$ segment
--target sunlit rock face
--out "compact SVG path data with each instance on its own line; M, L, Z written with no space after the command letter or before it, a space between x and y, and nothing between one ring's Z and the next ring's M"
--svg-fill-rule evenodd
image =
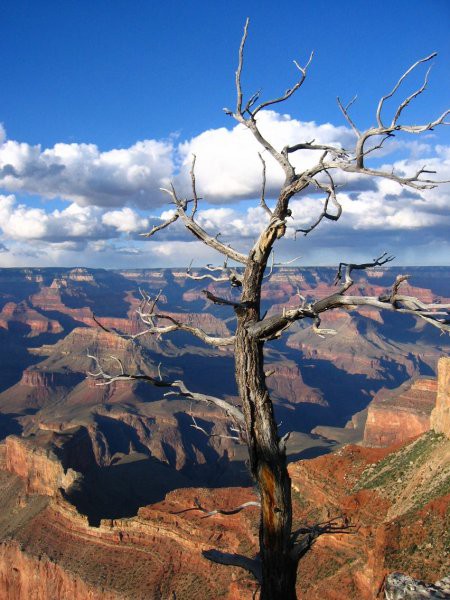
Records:
M393 390L381 389L369 405L364 434L364 444L368 446L377 447L389 446L395 444L402 443L429 430L431 413L436 404L438 382L434 379L420 379L413 381L407 382L397 389Z
M14 436L8 436L5 441L4 458L5 469L25 481L26 485L26 493L34 493L46 496L53 496L58 493L58 489L65 489L71 486L77 479L79 474L70 468L65 470L53 451L33 444L31 441Z
M435 431L443 433L450 439L450 358L444 357L439 360L438 367L438 386L436 406L431 415L431 426Z

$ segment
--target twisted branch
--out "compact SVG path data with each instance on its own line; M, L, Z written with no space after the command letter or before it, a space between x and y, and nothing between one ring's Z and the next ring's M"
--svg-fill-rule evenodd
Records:
M261 507L261 503L256 501L249 501L242 504L234 508L230 509L215 509L210 511L202 506L199 501L198 498L194 498L194 502L195 506L180 511L172 512L170 513L175 515L186 513L192 511L199 511L203 513L202 519L211 517L218 514L227 516L237 514L243 510L250 507Z
M209 405L212 404L223 410L237 423L244 425L244 418L242 413L239 408L224 400L213 396L191 391L186 386L182 380L178 380L170 381L143 374L134 374L126 372L122 363L117 357L110 356L119 366L119 372L115 374L104 370L99 358L88 353L87 356L93 360L96 367L96 371L86 373L95 380L97 386L108 386L118 381L141 381L158 387L171 388L175 390L164 394L165 396L174 395L181 396L193 401L203 402Z
M330 310L341 308L352 309L361 306L368 306L383 310L393 311L404 314L410 314L438 328L444 333L450 333L450 304L431 303L427 304L414 297L399 294L399 286L409 278L405 275L398 276L389 294L378 296L348 296L344 294L354 283L351 275L353 270L363 270L377 266L381 266L394 259L385 253L371 262L359 264L349 263L340 263L335 280L335 284L343 281L338 291L318 301L307 303L303 301L299 307L289 309L256 322L251 322L247 327L247 332L256 339L265 341L278 338L294 322L307 318L312 319L314 324L313 330L320 335L334 335L337 331L320 328L320 314Z
M143 295L144 299L142 305L136 310L142 321L142 322L148 326L144 331L134 335L133 338L147 334L155 334L159 336L176 331L184 331L189 333L200 339L205 343L216 347L229 346L233 345L235 340L234 336L226 337L222 337L212 336L206 333L203 329L181 322L170 315L162 313L156 312L156 304L161 293L161 290L153 301L149 295ZM170 321L171 325L162 326L157 324L155 320L165 320Z
M186 272L188 278L199 281L204 280L209 280L222 283L229 282L232 287L242 287L242 277L235 269L228 267L227 258L222 267L213 267L207 264L206 269L211 272L200 275L195 275L191 274L192 260ZM211 273L212 272L220 271L223 275L216 276Z

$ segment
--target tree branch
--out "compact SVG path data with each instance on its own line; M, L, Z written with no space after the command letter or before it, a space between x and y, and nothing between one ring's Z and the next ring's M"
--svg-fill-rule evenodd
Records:
M385 264L394 260L394 256L389 256L385 251L383 254L371 262L358 264L340 262L334 282L335 285L344 278L344 281L341 288L338 293L343 294L354 282L351 277L352 270L364 270L378 266L382 266ZM345 268L344 274L343 271L344 266Z
M266 164L260 152L258 155L261 161L262 165L262 182L260 202L260 206L268 213L269 217L272 217L272 212L267 205L265 199L266 176Z
M186 272L188 277L188 278L199 281L208 279L215 282L229 282L232 287L242 287L242 282L241 275L234 269L227 266L227 261L226 259L222 267L212 267L209 265L206 267L208 271L215 272L219 271L223 274L219 276L215 276L210 273L205 274L201 275L193 275L191 272L192 260Z
M239 567L251 573L260 584L262 581L262 575L261 562L259 557L252 559L242 555L223 552L215 549L202 551L203 556L209 560L216 563L228 566L234 566Z
M288 154L294 153L300 150L320 150L332 154L336 157L341 158L346 158L350 154L349 151L340 147L323 144L315 144L313 139L311 142L298 143L293 146L287 146L283 149L283 153Z
M170 512L177 515L192 511L199 511L205 514L200 518L208 518L218 514L227 516L237 514L243 510L250 507L261 507L261 503L256 501L249 501L231 509L215 509L210 511L202 506L199 501L198 498L194 498L194 502L195 506L180 511Z
M190 426L204 434L206 437L211 438L215 437L223 439L230 439L239 443L243 442L243 431L236 427L230 426L230 431L235 432L237 435L228 435L212 433L208 433L205 429L198 424L194 416L191 411L188 413L192 420L192 424Z
M337 97L337 102L339 107L345 118L357 136L359 137L361 134L359 130L354 123L349 114L349 109L356 100L357 96L355 95L353 99L344 107L341 102L339 97Z
M338 104L345 117L357 136L354 159L339 161L328 165L328 168L339 168L344 171L364 174L393 180L400 184L417 189L429 189L442 182L430 179L420 179L421 175L435 172L428 170L424 167L420 169L411 177L403 177L390 172L367 168L364 163L365 156L375 149L380 147L386 139L393 136L400 131L412 134L417 134L432 130L439 125L449 125L445 121L445 117L449 114L450 110L446 110L436 119L421 125L405 125L398 122L405 108L417 97L424 92L427 86L430 69L426 72L423 84L399 104L389 125L385 125L382 120L381 114L385 101L395 95L401 84L417 66L434 58L437 54L433 53L430 55L417 61L401 76L392 90L380 99L376 113L377 127L372 127L362 132L357 128L349 115L348 110L354 100L345 107L341 103L338 97ZM370 138L379 136L383 138L381 143L366 152L365 148L366 143Z
M277 98L263 102L253 109L254 105L259 98L260 92L255 93L250 98L245 107L243 109L243 95L241 78L244 60L244 49L248 31L249 19L247 19L245 24L244 31L239 48L238 61L238 65L236 73L236 95L237 97L235 113L226 107L224 110L226 114L232 116L235 120L244 125L249 129L257 140L272 156L280 165L283 169L288 180L292 180L295 176L295 172L286 155L277 151L261 133L257 125L256 116L259 111L270 106L283 102L292 96L301 86L306 78L307 70L311 62L313 56L312 52L309 59L304 67L301 66L294 60L295 67L301 72L301 77L293 87L288 89L284 94Z
M228 300L224 298L219 297L213 294L208 290L202 290L208 300L209 300L215 304L222 305L226 305L231 306L237 309L243 308L244 309L249 307L251 303L245 302L236 302Z
M298 62L295 59L293 62L297 69L300 71L301 75L300 79L294 84L294 86L286 90L284 94L274 99L266 101L262 103L252 112L248 111L253 117L261 110L275 104L282 103L288 99L301 87L304 82L306 78L307 70L312 61L315 52L312 51L308 60L304 67L300 66Z
M420 59L407 69L407 70L399 79L390 93L384 96L380 99L376 113L377 123L380 128L384 127L383 123L381 119L381 114L383 107L385 101L394 95L402 83L407 77L419 64L427 62L438 56L436 52L435 52L424 58ZM396 113L392 122L394 126L403 109L408 105L410 101L424 91L426 87L428 79L429 69L428 70L425 77L424 83L421 88L412 94L401 104Z
M236 114L241 114L243 97L241 82L241 76L243 67L244 55L244 48L248 33L249 19L247 17L244 28L244 31L239 48L238 57L239 55L238 65L236 73L236 85L237 95Z
M88 353L87 356L94 361L97 370L94 372L88 372L88 375L97 380L96 386L105 386L110 385L118 381L141 381L159 387L170 388L174 388L175 391L166 392L165 396L172 395L182 396L191 400L214 405L223 410L240 425L244 425L244 418L242 413L239 408L224 400L216 397L189 390L182 380L177 380L171 381L160 379L144 374L133 374L125 372L123 365L117 357L111 357L120 365L120 371L116 374L110 373L104 370L99 358Z
M324 218L333 221L338 221L342 213L342 207L337 199L334 181L328 171L324 168L324 172L327 176L329 180L329 185L325 185L316 180L314 180L315 185L320 189L327 192L323 210L316 221L312 225L306 229L297 229L296 232L302 232L305 236L317 227ZM328 208L330 199L336 209L336 213L332 214L328 212Z
M192 215L188 216L186 212L187 201L178 199L172 185L170 190L162 187L161 189L171 196L177 208L176 209L177 218L180 218L187 229L196 237L204 243L224 255L239 263L246 264L247 260L246 256L223 244L215 237L210 236L208 233L195 222ZM166 226L171 223L168 223L163 226ZM148 236L153 233L149 232Z
M171 217L161 224L157 226L154 226L149 232L145 233L141 233L140 235L144 237L151 237L157 232L167 227L176 221L179 217L178 213L176 211Z
M136 311L144 324L148 326L145 330L129 337L134 339L143 335L151 334L160 335L167 334L176 331L184 331L189 333L200 339L205 343L217 347L228 346L233 345L235 340L234 336L226 337L218 337L207 334L203 329L181 322L170 315L162 313L155 312L156 307L156 303L159 297L160 292L153 301L149 295L144 295L144 301ZM163 326L156 324L155 320L167 320L171 322L171 325Z
M340 263L335 282L343 281L338 291L320 300L308 303L304 301L299 307L287 309L280 313L249 324L246 331L257 340L265 341L278 338L293 322L307 318L311 318L314 323L314 331L320 335L335 334L335 330L320 329L320 314L330 310L341 308L351 309L360 306L367 306L415 316L438 328L443 332L450 332L450 304L441 304L437 303L427 304L414 297L399 294L399 286L408 278L404 275L397 277L389 294L378 297L364 296L348 296L343 294L354 284L351 274L353 270L362 270L383 265L394 259L385 253L371 262L359 264L347 263Z
M193 207L191 213L190 218L193 219L196 213L198 206L198 202L199 198L198 198L196 189L195 168L196 156L194 153L190 172L191 181L193 196Z

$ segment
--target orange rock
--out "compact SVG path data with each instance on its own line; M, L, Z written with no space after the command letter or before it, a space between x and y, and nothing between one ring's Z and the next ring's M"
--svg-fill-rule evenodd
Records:
M439 361L438 366L438 386L436 406L431 415L431 427L437 432L443 433L450 439L450 358L446 357L442 357Z
M383 389L378 392L368 407L367 419L364 432L364 444L368 446L388 446L404 442L425 432L430 429L430 414L436 403L437 381L430 379L418 379L418 380L406 383L394 390Z

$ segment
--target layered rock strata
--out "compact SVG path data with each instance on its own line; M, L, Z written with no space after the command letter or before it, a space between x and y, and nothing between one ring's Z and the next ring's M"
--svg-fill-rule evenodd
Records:
M368 446L377 447L389 446L404 442L429 430L431 413L436 404L438 385L437 381L432 379L420 379L413 381L407 382L395 390L389 390L383 389L378 392L368 407L367 419L364 432L364 444Z
M435 431L443 433L450 439L450 358L444 357L439 360L438 367L438 385L436 406L431 415L431 426Z

